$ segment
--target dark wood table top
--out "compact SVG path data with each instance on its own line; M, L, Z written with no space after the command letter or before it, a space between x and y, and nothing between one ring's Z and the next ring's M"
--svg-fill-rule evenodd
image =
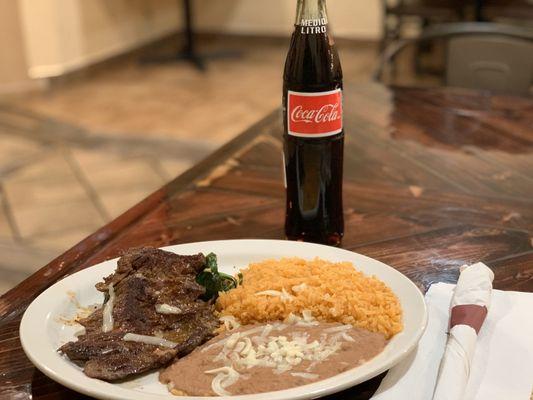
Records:
M346 234L343 247L383 261L407 275L424 291L435 281L455 282L462 264L483 261L495 271L495 288L533 292L533 101L527 98L492 96L486 93L447 89L390 89L374 84L346 87L345 118L347 141L345 156L345 192ZM68 251L0 298L0 399L64 399L85 398L51 381L33 367L22 351L18 335L19 322L26 307L40 293L62 277L107 259L116 257L132 246L159 246L196 241L242 238L283 238L284 196L281 160L282 136L280 111L270 115L221 149ZM379 377L350 390L350 399L367 399L379 384Z

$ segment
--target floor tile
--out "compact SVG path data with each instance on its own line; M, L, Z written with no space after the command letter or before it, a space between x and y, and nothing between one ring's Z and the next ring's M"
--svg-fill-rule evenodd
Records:
M159 171L154 162L146 158L130 158L94 151L74 150L73 155L87 179L96 192L101 203L113 219L162 186L170 178L161 175L165 170Z
M0 253L2 256L0 259L0 295L45 265L57 256L60 252L44 250L25 245L0 240Z
M56 252L57 254L61 254L75 245L93 233L97 229L93 224L88 226L82 226L64 231L54 232L43 235L37 235L27 238L26 242L33 246L43 250Z
M40 156L45 150L45 148L33 141L28 139L22 138L12 134L3 134L0 128L0 178L7 176Z
M12 174L8 177L11 181L15 180L19 182L39 182L49 184L60 184L66 181L75 180L75 176L64 156L64 153L59 149L51 149L38 158L34 158L33 162L18 170L16 174Z
M45 235L83 226L89 226L96 228L105 222L104 216L98 211L89 195L60 151L49 153L47 158L38 161L14 174L3 182L4 192L20 234L23 239L37 235Z
M167 180L169 181L175 178L194 165L191 163L178 160L158 160L159 163L164 173Z
M81 169L89 181L98 193L105 191L117 191L121 192L130 188L154 188L163 184L164 180L151 165L149 160L142 158L128 158L117 156L111 154L92 151L85 151L75 150L73 153L74 157L78 162Z
M10 242L13 238L12 230L8 222L8 220L3 204L3 199L1 195L0 196L0 240L10 240Z
M87 149L71 148L71 154L84 171L93 170L105 170L113 166L113 163L122 161L126 158L112 152L99 149Z
M34 237L37 235L48 235L67 230L74 229L81 226L87 227L91 227L95 230L104 224L103 218L98 213L92 203L87 199L83 199L78 201L60 202L44 205L36 204L31 206L19 207L13 207L14 218L19 228L22 238Z
M86 191L79 181L69 165L60 154L55 154L43 160L36 162L20 170L4 180L4 191L14 213L20 208L48 206L59 203L78 202L89 199Z
M39 123L36 119L31 117L27 112L18 112L13 110L12 104L7 102L0 104L0 134L6 133L11 134L20 130L27 131L33 131L38 129ZM31 96L32 96L43 92L32 92Z
M148 186L125 189L121 191L114 191L110 192L106 191L101 192L100 195L102 202L113 218L117 217L158 189L162 185L155 185L151 187Z
M59 254L57 250L43 249L35 246L24 244L8 242L0 240L0 253L2 256L0 259L0 270L5 271L19 272L25 274L30 274L43 266Z

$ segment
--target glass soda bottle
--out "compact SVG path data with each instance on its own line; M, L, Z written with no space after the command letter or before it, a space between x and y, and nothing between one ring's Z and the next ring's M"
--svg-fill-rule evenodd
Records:
M286 214L285 231L288 239L335 245L340 245L344 232L343 205L342 198L344 136L343 117L343 79L340 61L329 27L325 0L298 0L296 22L284 70L283 103L284 127L284 154L286 197Z

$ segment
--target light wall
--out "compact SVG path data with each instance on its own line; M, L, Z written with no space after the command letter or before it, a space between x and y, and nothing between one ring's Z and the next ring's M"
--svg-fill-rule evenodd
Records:
M97 62L124 52L169 34L177 29L180 19L176 0L18 0L22 27L26 40L26 53L29 65L28 74L35 78L57 76Z
M197 10L199 27L204 30L216 32L222 31L232 33L274 35L288 35L293 28L296 8L296 0L199 0L193 1ZM336 36L355 39L378 39L380 35L380 21L381 15L380 0L329 0L328 5L329 16Z
M22 32L25 39L24 48L28 66L27 73L31 78L41 78L57 76L100 61L138 47L182 28L179 0L0 0L4 2L18 3L19 19ZM193 0L199 31L257 35L284 36L289 34L293 28L296 0ZM330 17L336 37L359 39L378 39L380 32L380 0L330 0L328 4Z
M11 0L0 0L0 93L13 92L22 90L30 85L30 80L27 73L27 64L24 52L24 41L19 23L19 16L17 4Z

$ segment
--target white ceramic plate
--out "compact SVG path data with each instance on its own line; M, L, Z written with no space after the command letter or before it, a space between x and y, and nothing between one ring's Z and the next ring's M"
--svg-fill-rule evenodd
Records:
M299 242L264 240L230 240L194 243L172 246L163 249L181 254L190 254L215 252L218 257L220 271L228 273L234 273L252 262L288 256L296 256L308 259L319 257L333 262L348 261L365 273L375 275L389 286L399 298L404 312L404 330L393 338L379 355L365 364L331 378L292 389L255 395L235 396L230 399L266 400L305 399L316 398L348 388L367 380L387 370L399 361L415 347L426 326L427 314L422 293L409 279L394 269L378 261L356 253L336 248ZM93 287L96 283L116 269L116 259L104 262L67 277L49 288L33 301L24 314L20 328L20 338L24 351L34 365L50 378L78 392L101 399L126 400L145 400L178 399L168 393L165 386L158 382L158 372L151 373L125 383L113 384L87 377L82 370L56 351L62 344L74 339L74 334L78 328L61 323L60 317L74 317L77 308L66 292L74 292L80 304L87 305L103 302L103 295ZM199 397L181 399L199 400Z

